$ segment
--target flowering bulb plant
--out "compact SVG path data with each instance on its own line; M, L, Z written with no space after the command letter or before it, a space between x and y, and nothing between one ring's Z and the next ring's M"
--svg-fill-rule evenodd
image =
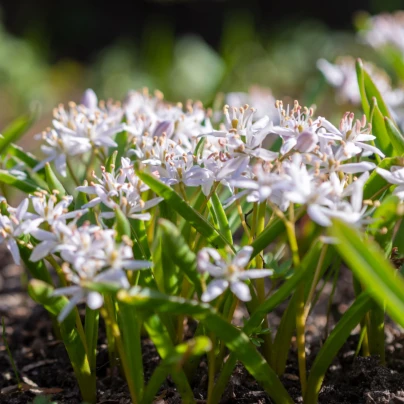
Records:
M87 90L80 103L56 108L51 127L38 136L45 159L39 159L13 144L19 127L0 138L0 154L3 158L0 181L27 194L16 209L1 199L0 242L4 242L18 265L22 261L32 276L28 293L58 319L59 333L66 346L84 401L96 402L95 376L99 314L105 319L111 363L123 370L133 403L151 403L166 376L170 374L185 403L196 402L190 384L200 356L207 353L208 379L207 403L218 403L237 361L241 362L276 403L294 402L278 377L284 372L292 337L296 333L300 386L305 404L316 403L326 370L354 328L360 323L362 331L360 346L364 355L375 354L384 362L384 309L397 322L404 326L404 281L389 261L392 247L398 245L403 234L404 140L371 77L359 60L356 66L364 117L347 112L336 125L295 101L291 106L276 101L277 121L247 105L224 106L222 113L204 108L200 103L169 104L160 93L131 92L123 103L99 101L93 90ZM321 292L325 274L338 275L342 262L351 270L357 297L327 338L308 373L306 362L305 324ZM141 335L147 332L162 360L147 384L144 379L141 346ZM285 301L289 302L276 331L267 315ZM247 315L243 326L233 324L234 310L243 306ZM185 340L184 329L193 320L197 325L193 338ZM86 307L83 325L76 306L84 301Z

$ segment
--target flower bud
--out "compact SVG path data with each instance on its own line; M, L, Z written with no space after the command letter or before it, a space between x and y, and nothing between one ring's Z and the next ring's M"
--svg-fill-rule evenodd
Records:
M163 121L159 123L155 129L153 134L153 138L155 136L160 137L164 132L169 137L171 136L174 130L174 126L173 121Z
M92 89L87 89L84 93L81 100L81 104L88 108L88 109L92 110L96 108L98 103L98 99L95 93Z
M316 146L318 142L318 136L316 133L308 131L304 131L298 136L296 146L295 144L295 149L303 153L311 152Z

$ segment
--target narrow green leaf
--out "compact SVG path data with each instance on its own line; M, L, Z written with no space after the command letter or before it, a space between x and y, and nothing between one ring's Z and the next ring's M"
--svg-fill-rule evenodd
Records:
M167 313L179 315L182 314L191 315L198 319L220 339L224 342L230 351L236 352L240 360L251 374L257 381L267 392L276 403L288 404L292 404L293 401L275 373L250 341L247 335L229 323L223 318L209 305L188 300L181 298L165 296L155 291L148 289L132 288L129 292L125 291L118 292L118 299L140 309L156 311L162 313Z
M112 173L114 170L117 156L118 152L116 149L108 158L106 164L105 168L108 173Z
M384 199L381 205L377 208L373 214L374 221L370 224L369 229L372 233L378 243L384 251L386 257L389 257L391 252L393 241L393 235L396 225L400 218L398 206L399 208L400 201L397 196L390 195Z
M374 97L376 98L378 107L383 116L390 117L388 118L392 119L390 112L384 100L379 91L368 72L364 68L363 71L364 83L366 94L367 99L370 105L370 100Z
M351 332L360 322L363 317L372 307L373 303L370 295L366 293L362 293L355 301L352 305L344 314L336 326L327 339L325 343L318 353L310 371L306 392L304 399L304 403L318 403L318 397L325 374L336 355L348 338Z
M157 314L153 314L146 317L144 324L147 331L157 350L163 361L169 357L175 349L169 334L161 319ZM191 404L195 403L194 396L185 373L182 369L178 369L176 372L172 372L171 376L176 384L184 404ZM128 301L125 299L121 299L117 298L127 305ZM121 295L124 294L120 292Z
M372 125L372 134L376 137L375 141L375 145L386 155L391 156L393 148L391 144L391 141L385 125L384 118L378 106L376 97L372 97L370 101L371 108L370 115L369 119Z
M80 336L76 328L76 311L73 310L60 325L60 330L62 338L79 385L82 396L84 400L90 403L95 403L96 399L95 378L95 374L91 374L90 364L89 363L85 345ZM28 291L33 300L40 304L49 312L54 316L58 316L63 308L68 304L68 299L61 296L52 296L53 288L48 284L38 280L34 279L29 282Z
M212 195L211 200L213 209L215 212L219 227L219 229L223 235L227 240L229 244L233 244L232 232L231 231L227 217L220 200L220 199L215 191Z
M42 191L44 190L31 180L27 179L20 179L16 177L7 171L3 170L0 170L0 182L2 182L6 184L16 188L26 193L30 194L38 191Z
M131 236L131 228L128 219L119 207L118 207L114 209L115 215L115 225L114 227L116 231L117 237L117 241L120 243L125 236L130 238Z
M234 252L234 249L233 245L229 245L227 239L202 216L187 203L170 187L164 184L156 178L151 175L141 171L137 170L137 174L142 181L151 188L153 192L164 198L167 204L193 226L201 235L205 237L207 241L217 248L221 248L228 244Z
M172 260L182 270L189 281L194 287L199 297L202 293L202 289L200 281L200 275L197 270L196 254L191 251L185 240L176 226L167 220L163 219L159 219L159 225L162 230L162 241L165 248L170 252Z
M369 119L370 109L370 105L366 94L365 85L365 81L363 64L361 60L362 59L357 59L356 64L356 70L358 82L359 89L361 97L362 107L364 112L368 119Z
M6 128L2 132L2 136L0 139L0 155L2 155L7 149L10 144L17 141L29 128L32 124L34 119L33 115L25 115L20 117L15 120Z
M384 117L385 124L386 130L396 155L400 156L404 154L404 138L403 136L392 121L392 120L387 117Z
M404 318L402 314L404 311L404 279L398 274L385 257L379 246L373 241L368 239L364 242L364 235L360 233L341 221L334 221L333 226L329 228L330 235L338 239L336 247L342 257L357 277L366 288L378 304L382 307L386 304L387 310L392 318L400 325L404 327Z
M58 191L57 196L58 200L59 200L64 196L66 195L66 191L61 183L54 173L49 163L45 163L45 169L46 179L50 193L51 192L55 190Z
M3 153L16 158L27 165L29 168L33 168L37 166L40 162L41 161L37 160L35 156L28 152L26 152L19 146L12 143L8 145L8 146L5 153ZM38 174L44 175L44 169L38 170ZM0 136L0 141L5 138L1 134Z
M122 333L125 354L127 359L130 377L133 382L134 389L136 393L136 397L142 397L144 386L144 372L142 356L141 341L141 316L129 306L118 301L119 309L118 314L119 326Z
M198 357L209 351L212 347L211 341L205 336L199 336L195 338L178 345L173 349L159 365L153 373L151 378L146 388L142 401L143 404L147 404L152 403L159 389L167 377L171 373L177 372L182 368L186 361L192 358Z
M137 249L141 254L145 260L150 259L151 255L150 249L148 241L146 229L145 222L142 220L133 219L129 218L129 222L134 236L138 244ZM137 255L134 257L139 258L139 256Z

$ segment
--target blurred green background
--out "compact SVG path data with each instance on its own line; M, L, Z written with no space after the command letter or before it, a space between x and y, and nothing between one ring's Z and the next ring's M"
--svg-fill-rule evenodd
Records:
M254 85L269 89L275 97L288 101L298 98L301 104L317 104L319 114L340 116L340 112L355 107L348 105L335 106L335 90L327 84L316 63L320 57L333 62L338 56L349 55L371 61L394 74L392 68L369 46L358 40L355 25L360 24L366 14L399 9L402 2L394 0L385 2L372 1L325 3L321 1L277 3L261 1L169 1L97 2L93 4L83 1L60 2L42 0L0 2L1 13L0 38L0 129L19 115L34 107L40 107L41 117L29 134L37 133L50 124L52 107L70 100L79 101L82 91L91 86L100 97L122 99L128 90L146 87L162 90L168 100L179 101L197 98L210 107L219 93L247 91Z

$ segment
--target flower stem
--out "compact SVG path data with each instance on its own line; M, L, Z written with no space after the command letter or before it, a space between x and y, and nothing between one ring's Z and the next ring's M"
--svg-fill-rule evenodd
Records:
M76 186L80 186L80 183L77 177L74 172L74 168L73 168L69 159L70 158L66 158L66 161L67 167L71 176L73 180L76 185Z
M326 244L325 244L322 249L318 263L315 272L309 293L304 310L304 315L305 321L306 321L310 311L313 299L315 292L320 276L323 264L326 254L328 245Z
M266 202L262 202L258 207L256 227L256 236L259 236L263 231L265 227L266 209ZM272 344L273 344L271 332L262 335L262 339L264 340L263 347L263 353L266 360L270 365L272 362ZM257 296L260 304L264 302L266 298L265 287L265 278L260 278L256 280ZM256 257L256 267L260 269L264 269L264 261L260 252ZM262 328L267 329L269 328L268 316L265 316L262 324Z
M91 372L94 375L96 371L96 353L98 334L99 314L99 310L93 310L86 306L85 319L85 333L87 349L87 354Z
M133 403L136 404L140 402L140 397L137 396L136 391L134 384L135 381L130 377L130 370L129 366L125 352L123 342L121 336L120 330L116 320L115 315L112 298L109 296L105 296L105 305L100 310L100 311L104 318L106 325L111 329L118 351L120 359L128 385L131 397Z
M298 287L295 293L297 294L296 315L296 325L298 356L299 372L302 393L304 397L307 382L306 379L306 366L305 343L305 304L304 291L305 287L303 281ZM294 218L294 208L291 203L289 211L289 219L285 224L289 241L290 248L291 250L293 263L296 270L298 270L300 266L300 260L296 236Z

